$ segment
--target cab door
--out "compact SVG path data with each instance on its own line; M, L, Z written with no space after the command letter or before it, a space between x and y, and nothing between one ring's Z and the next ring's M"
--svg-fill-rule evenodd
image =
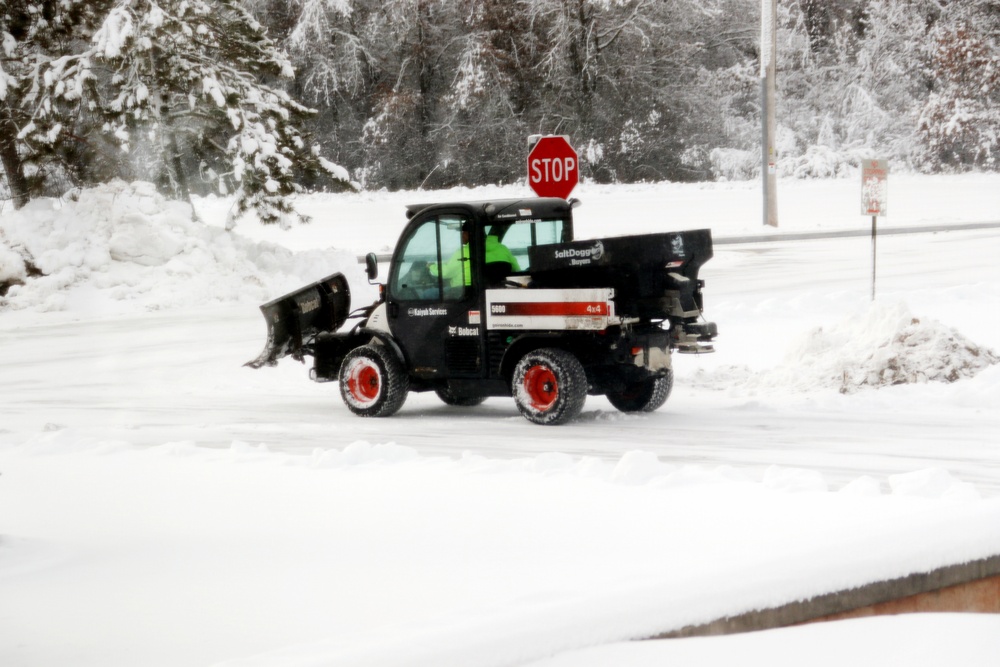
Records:
M473 228L473 216L466 212L444 213L436 212L414 219L408 226L394 256L386 296L388 321L390 330L403 349L412 376L425 379L466 378L480 377L483 371L482 354L482 321L472 280L472 249L476 247L474 243L462 244L463 227Z

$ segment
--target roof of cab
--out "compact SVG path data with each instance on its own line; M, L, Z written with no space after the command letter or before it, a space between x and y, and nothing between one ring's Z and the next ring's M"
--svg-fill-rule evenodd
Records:
M528 218L564 217L579 200L566 200L558 198L527 198L515 199L504 199L458 202L412 204L406 206L406 214L408 219L427 209L469 209L485 213L490 220L512 220Z

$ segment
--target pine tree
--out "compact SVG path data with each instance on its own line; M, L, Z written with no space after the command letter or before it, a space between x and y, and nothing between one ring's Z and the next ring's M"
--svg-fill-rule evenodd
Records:
M291 65L260 25L236 0L118 0L93 38L92 58L108 69L100 109L106 120L105 130L114 134L126 151L137 142L152 141L162 161L162 186L181 198L191 195L193 171L214 182L223 194L235 188L238 197L231 221L253 208L263 223L274 223L293 213L288 197L302 190L301 181L310 182L323 172L343 187L349 185L347 171L321 158L299 130L302 122L313 111L296 102L278 85L294 76Z
M0 10L0 159L15 208L27 203L33 193L40 191L47 171L72 172L76 168L65 159L67 140L75 141L81 134L74 131L79 121L86 77L81 75L87 64L76 53L87 44L93 26L109 2L99 0L8 0Z
M52 178L53 170L41 170L46 164L57 164L70 181L78 181L84 172L105 181L128 166L122 156L112 172L92 173L99 146L109 138L129 154L170 193L185 198L206 188L205 181L223 193L237 191L234 218L253 208L263 222L274 222L293 212L288 196L325 179L339 187L351 187L347 171L322 158L302 133L302 122L314 112L293 100L281 87L293 74L289 62L238 0L11 0L0 9L0 159L16 207L24 205L44 178Z
M391 57L392 24L383 17L386 11L384 0L250 0L249 7L286 51L296 70L295 90L297 97L321 110L309 125L325 151L359 167L363 165L364 146L360 140L363 126L371 114L373 91L378 87L384 87L386 74L381 67L384 60ZM359 180L368 181L368 170L358 169Z
M359 89L362 96L355 108L362 120L357 129L358 160L362 162L367 182L392 188L421 186L438 173L442 162L438 147L440 141L447 138L440 125L440 109L446 78L454 71L456 4L453 0L373 0L366 2L355 0L351 5L351 33L363 46L363 52L352 46L353 52L363 57L364 86ZM331 33L327 39L342 40L344 35ZM362 63L354 59L342 62Z

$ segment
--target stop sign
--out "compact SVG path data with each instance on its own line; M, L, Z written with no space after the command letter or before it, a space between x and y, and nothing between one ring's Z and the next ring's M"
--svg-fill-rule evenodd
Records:
M539 197L554 197L566 199L578 183L579 174L577 153L563 136L547 136L541 138L530 151L527 160L529 185Z

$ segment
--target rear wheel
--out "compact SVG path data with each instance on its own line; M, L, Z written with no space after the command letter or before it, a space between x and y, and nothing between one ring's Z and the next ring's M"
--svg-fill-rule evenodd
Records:
M452 392L446 387L442 387L434 390L438 397L446 404L451 406L470 407L476 406L482 404L485 400L487 396L467 395L457 395Z
M409 379L402 364L392 351L383 345L369 344L351 350L345 357L339 370L340 391L345 404L355 415L366 417L386 417L395 414L402 406L406 399L409 389Z
M666 375L635 382L618 391L611 391L606 394L609 401L616 409L627 413L650 412L657 410L665 403L672 390L673 378L672 370L668 369Z
M533 423L547 425L563 424L580 414L586 399L588 387L585 371L577 358L569 352L554 348L543 348L526 354L516 365L512 381L512 392L516 405L523 416Z

